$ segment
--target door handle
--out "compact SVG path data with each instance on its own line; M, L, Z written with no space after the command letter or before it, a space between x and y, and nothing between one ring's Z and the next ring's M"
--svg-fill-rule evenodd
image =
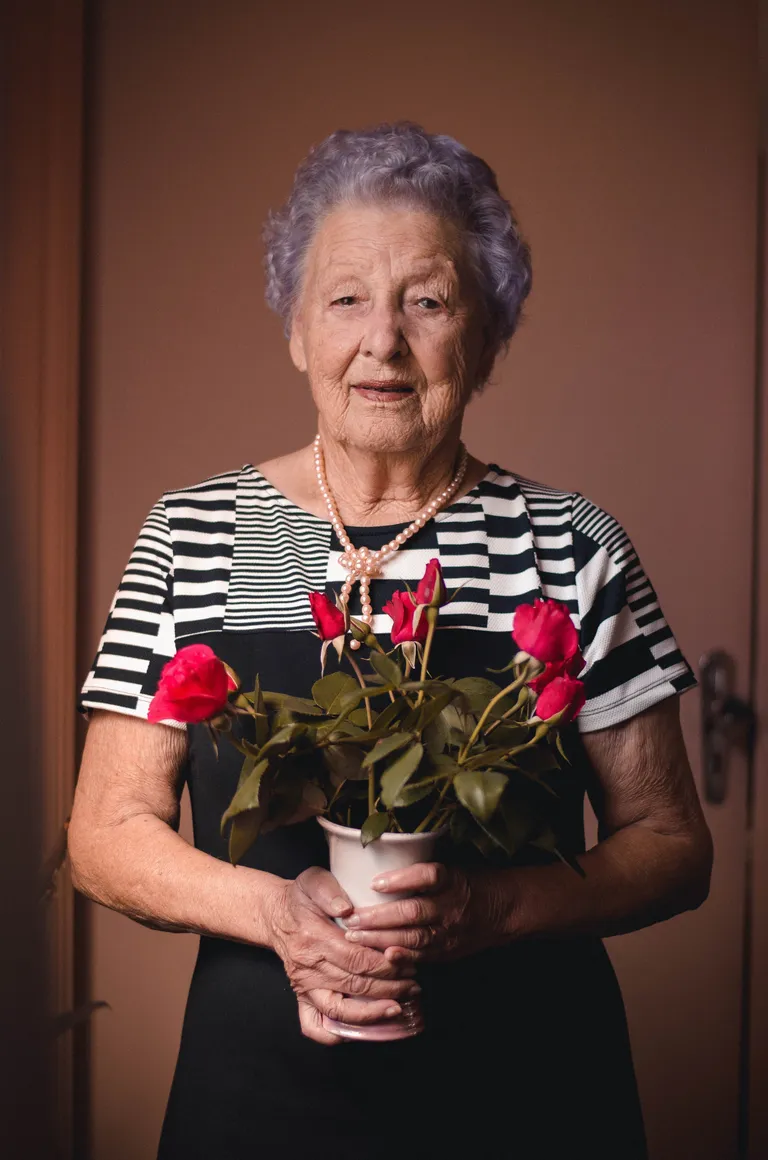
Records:
M752 753L756 720L752 705L734 693L736 670L735 661L731 655L723 650L713 650L700 658L700 676L702 699L702 757L704 794L706 801L712 804L720 804L725 800L728 786L728 769L731 752L735 746Z

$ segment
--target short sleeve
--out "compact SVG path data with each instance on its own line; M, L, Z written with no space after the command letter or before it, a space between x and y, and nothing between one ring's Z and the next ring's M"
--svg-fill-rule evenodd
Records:
M87 715L91 709L106 709L145 719L163 666L176 650L172 601L173 581L173 547L164 501L160 500L151 510L141 530L112 603L93 664L81 691L77 707Z
M580 643L587 667L582 677L586 686L586 702L577 720L581 732L594 731L617 725L662 700L696 686L697 681L664 616L655 591L625 530L614 517L578 494L574 498L572 527L577 596L580 616Z

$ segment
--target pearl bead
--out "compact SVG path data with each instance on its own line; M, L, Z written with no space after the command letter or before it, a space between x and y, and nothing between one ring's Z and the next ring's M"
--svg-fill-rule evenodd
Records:
M350 648L354 650L358 650L361 646L361 642L355 639L350 640Z
M463 480L467 466L467 456L464 447L460 445L459 464L455 474L449 485L430 502L407 527L381 548L372 551L366 547L355 550L346 532L325 476L321 437L318 432L313 441L315 471L320 493L325 503L333 530L344 550L338 561L346 571L347 576L341 587L340 602L346 606L354 583L359 582L363 620L369 624L372 611L369 595L369 577L378 570L378 565L387 558L420 529L455 492ZM357 650L361 644L353 639L349 645Z

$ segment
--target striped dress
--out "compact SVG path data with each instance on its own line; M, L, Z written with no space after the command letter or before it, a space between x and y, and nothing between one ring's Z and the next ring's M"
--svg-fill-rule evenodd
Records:
M646 1155L622 1003L608 958L598 939L531 940L425 969L421 976L427 1031L412 1040L326 1049L300 1035L295 1001L280 961L271 951L202 937L159 1154L162 1160L236 1160L249 1156L364 1158L391 1156L395 1131L398 1157L464 1156L471 1145L481 1155L554 1157L573 1152L629 1160ZM561 772L559 842L573 855L584 849L583 800L592 778L580 735L617 725L658 702L696 685L632 544L618 520L578 493L556 490L493 466L466 496L450 504L389 559L371 586L375 631L385 638L392 624L381 609L396 589L416 585L429 559L439 556L449 591L462 590L442 611L433 654L433 671L454 676L476 675L509 662L515 607L540 595L567 603L585 659L586 704L565 738L572 764ZM308 593L338 591L345 576L337 560L342 550L329 523L290 502L252 465L164 495L147 516L113 602L79 706L145 717L164 663L185 643L206 642L249 683L259 674L264 688L306 696L318 674L318 640L313 636ZM200 727L191 727L187 779L192 803L195 844L214 857L227 858L218 822L237 784L239 760L225 745L217 762ZM314 820L262 836L244 863L289 879L327 858L323 837ZM355 546L379 547L402 528L393 526L346 528Z

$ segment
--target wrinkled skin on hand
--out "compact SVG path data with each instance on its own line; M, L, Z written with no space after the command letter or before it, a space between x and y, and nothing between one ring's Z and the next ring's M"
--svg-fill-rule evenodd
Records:
M374 888L383 893L406 891L414 893L412 897L360 909L346 921L348 928L345 938L354 945L381 950L390 962L442 961L463 957L498 944L500 940L501 905L492 872L479 871L470 873L437 863L421 863L399 870L390 872L373 881Z
M324 1028L323 1016L349 1023L367 1024L398 1016L401 1012L400 1002L418 992L412 977L416 970L409 964L387 958L382 951L352 944L333 919L352 916L353 906L329 871L313 866L293 881L287 881L277 901L272 915L273 947L283 961L289 980L298 1000L301 1027L304 1034L320 1043L335 1044L341 1039Z

